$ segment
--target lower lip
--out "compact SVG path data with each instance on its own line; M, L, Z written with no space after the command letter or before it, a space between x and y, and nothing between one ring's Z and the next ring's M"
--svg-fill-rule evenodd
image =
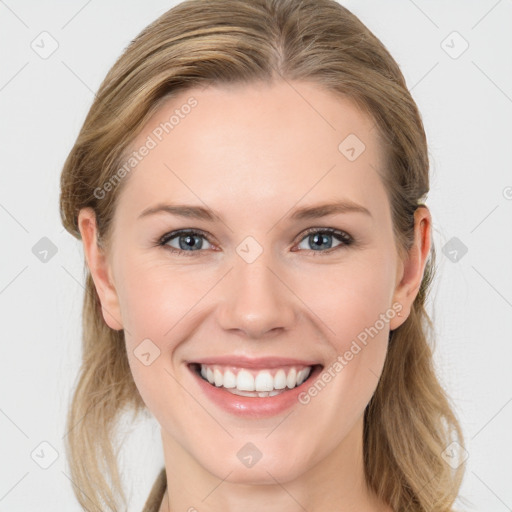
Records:
M240 416L258 418L270 417L281 413L298 403L298 398L299 394L309 387L311 383L322 370L322 366L315 366L308 379L298 386L282 393L271 397L245 397L233 394L222 387L217 387L210 384L198 375L193 369L189 367L190 371L194 377L200 388L211 401L226 412Z

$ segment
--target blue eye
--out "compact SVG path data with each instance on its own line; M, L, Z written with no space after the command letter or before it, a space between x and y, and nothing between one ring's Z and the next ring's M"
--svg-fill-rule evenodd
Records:
M316 228L309 231L306 237L302 238L301 244L303 240L313 248L309 249L318 252L328 252L324 249L335 249L341 245L349 246L353 241L351 237L345 233L331 228L316 229ZM333 238L335 238L339 243L333 247Z
M306 236L303 236L298 245L299 250L304 250L319 254L330 253L336 249L351 245L354 241L351 236L344 232L331 228L312 228L306 232ZM212 244L208 241L208 237L200 230L180 230L168 233L162 236L155 244L164 247L174 253L188 256L192 256L196 253L200 253L204 250L212 248ZM312 247L300 247L304 242ZM333 246L333 238L338 241L338 244ZM208 246L204 248L204 240Z
M159 242L159 245L170 247L171 252L185 253L183 252L197 252L197 250L203 249L203 240L207 239L201 232L190 230L182 230L176 232L165 234ZM169 243L172 241L178 243L178 247ZM211 243L207 241L208 244Z

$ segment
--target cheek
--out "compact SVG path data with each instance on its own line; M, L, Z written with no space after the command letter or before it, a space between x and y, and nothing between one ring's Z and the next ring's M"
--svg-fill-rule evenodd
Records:
M176 384L169 373L173 368L170 360L181 341L186 338L182 326L186 324L194 306L205 292L198 279L188 279L181 273L157 262L140 264L125 258L120 266L118 294L125 335L126 350L133 378L144 401L150 410L158 410L165 405L162 401L165 395L162 391L162 385L172 390Z
M177 428L175 424L179 417L176 411L186 410L189 405L177 382L172 360L176 348L185 338L181 324L185 325L191 309L203 293L186 280L185 285L177 272L165 267L160 263L138 265L127 260L124 265L122 276L122 288L119 294L122 317L125 328L125 340L128 359L132 375L139 392L145 404L161 424L174 425L173 429ZM166 412L175 411L168 417L164 417Z
M323 292L318 291L319 287L309 288L308 301L316 306L314 311L326 327L324 331L332 349L332 356L319 377L299 398L308 411L306 416L314 419L315 424L324 426L323 436L331 441L328 448L334 449L361 416L375 391L386 358L389 333L389 324L395 313L390 304L393 289L394 275L388 269L392 268L392 262L380 261L380 265L366 260L366 263L338 270L323 280L317 280L317 284L325 284Z
M120 305L123 322L129 332L134 343L145 338L150 338L158 345L173 338L172 331L175 327L197 304L208 288L208 276L197 270L173 267L157 262L147 261L139 264L125 260L121 273L122 287L119 294Z
M394 271L395 265L393 257L389 255L385 258L379 255L384 253L377 250L359 253L336 266L311 267L310 271L301 272L301 277L296 279L293 285L296 292L310 312L310 317L321 326L338 354L349 350L352 340L359 338L364 340L364 333L376 325L378 330L383 332L383 339L387 340L390 316L395 314L391 307L391 301L393 296L395 275Z

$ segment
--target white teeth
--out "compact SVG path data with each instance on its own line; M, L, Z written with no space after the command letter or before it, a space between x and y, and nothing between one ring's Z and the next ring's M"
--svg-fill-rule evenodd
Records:
M238 390L237 388L232 388L234 389L228 389L229 392L238 396L240 396L253 397L259 395L255 392L251 392Z
M233 389L226 389L231 393L239 396L254 397L261 397L259 398L275 396L280 394L284 392L284 390L276 390L268 392L259 392L255 391L253 392L245 391L241 391L235 388Z
M297 377L297 373L295 368L292 368L288 374L287 379L287 387L291 389L295 387L297 382L296 375Z
M215 386L219 387L223 385L223 377L222 373L219 369L215 368L214 371L214 380Z
M255 380L255 387L256 391L262 391L260 392L268 391L272 391L274 388L274 380L270 373L265 371L261 371L263 372L259 372Z
M299 385L303 383L309 375L310 371L310 368L305 368L298 372L297 377L297 385Z
M280 369L276 374L274 378L274 387L277 391L278 390L286 388L287 379L284 370Z
M223 383L222 385L226 388L236 388L236 377L234 373L228 370L224 373Z
M236 384L237 389L244 391L254 391L255 389L254 378L251 373L245 370L240 370L237 376L237 386Z
M235 368L229 369L221 366L200 364L200 370L201 376L211 384L217 387L223 387L235 394L239 394L242 396L258 396L263 397L274 396L288 389L292 389L300 385L307 379L311 372L312 367L297 367L301 369L299 370L295 367L289 367L286 369L255 371L257 370L240 369L237 374Z

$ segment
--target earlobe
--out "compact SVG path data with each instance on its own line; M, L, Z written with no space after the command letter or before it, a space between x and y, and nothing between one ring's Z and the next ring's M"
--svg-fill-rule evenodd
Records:
M393 299L393 303L400 303L402 306L400 318L395 317L390 323L390 329L393 330L400 326L407 318L410 312L413 303L420 289L424 273L427 260L430 253L431 245L431 217L430 212L426 206L419 206L414 213L414 223L415 237L414 242L409 251L405 261L399 263L398 267L404 270L397 274L397 283Z
M111 275L110 268L107 256L104 251L98 244L96 218L95 211L91 208L85 208L79 211L78 221L78 225L82 238L85 258L101 303L103 317L108 326L115 330L119 330L123 329L120 312L119 302L116 290Z

